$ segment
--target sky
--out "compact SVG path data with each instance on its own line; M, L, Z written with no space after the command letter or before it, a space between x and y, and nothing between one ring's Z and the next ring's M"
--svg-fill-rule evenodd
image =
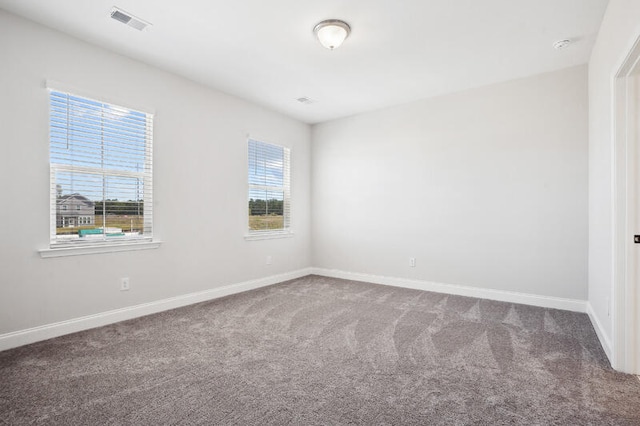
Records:
M125 201L143 199L144 189L143 173L146 167L151 167L146 158L146 139L151 117L145 113L56 91L50 91L50 159L55 172L55 184L64 195L77 193L97 202L106 199ZM285 148L277 145L248 140L249 199L284 199L285 178L284 173Z
M250 139L248 145L249 195L249 199L271 199L284 200L284 166L285 148L280 146L256 141Z
M55 169L55 184L60 185L63 195L78 193L94 201L106 199L131 200L139 200L143 198L144 181L139 173L144 172L146 164L146 136L149 117L144 113L60 92L50 91L50 160ZM70 166L76 169L71 171Z

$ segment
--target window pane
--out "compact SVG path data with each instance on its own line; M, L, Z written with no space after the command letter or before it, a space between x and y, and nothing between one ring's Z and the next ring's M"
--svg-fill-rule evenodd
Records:
M285 147L249 140L248 145L248 180L249 184L248 205L249 231L281 230L287 229L289 225L289 150Z
M94 101L52 91L50 123L51 159L53 163L87 167L99 167L105 169L136 171L145 171L147 131L147 118L146 114Z
M96 221L96 201L102 199L102 183L103 179L102 175L70 172L56 172L55 177L56 205L56 236L62 240L73 240L79 238L79 230L86 226L81 219L88 216L87 225L95 229Z
M250 195L248 207L249 209L249 226L250 230L265 230L284 229L284 224L283 206L284 202L284 192L257 190L250 190Z
M57 172L55 176L56 198L56 236L66 241L104 237L110 238L142 235L144 231L144 180L140 178L135 178L73 172Z
M51 90L50 95L50 153L52 176L51 196L52 202L52 243L65 243L125 238L151 237L152 228L152 169L151 156L152 134L152 115L105 103Z
M142 235L144 230L144 202L143 197L144 191L142 179L107 176L105 179L105 196L104 203L98 203L97 205L104 221L107 233L118 234L124 234L130 236Z
M283 173L284 167L284 148L274 145L262 143L254 141L249 141L249 184L269 186L282 187L284 183L284 177Z

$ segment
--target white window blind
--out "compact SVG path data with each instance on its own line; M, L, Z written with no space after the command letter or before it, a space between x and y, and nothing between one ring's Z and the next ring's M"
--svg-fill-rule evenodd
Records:
M248 144L248 174L249 190L248 199L249 221L249 234L286 231L290 229L291 214L290 209L290 149L281 146L257 141L249 139Z
M50 90L50 214L51 232L50 239L52 247L132 240L147 240L152 238L152 133L153 115L55 90Z

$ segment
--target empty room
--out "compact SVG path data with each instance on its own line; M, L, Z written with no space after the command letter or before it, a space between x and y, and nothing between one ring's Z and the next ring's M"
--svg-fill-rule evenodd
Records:
M186 1L176 4L160 0L84 1L0 0L0 224L0 424L121 425L379 425L640 425L640 0L362 0Z

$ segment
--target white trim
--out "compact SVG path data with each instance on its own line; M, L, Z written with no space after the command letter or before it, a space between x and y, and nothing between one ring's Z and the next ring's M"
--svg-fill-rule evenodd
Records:
M44 87L48 90L52 90L77 96L89 98L93 100L117 105L129 109L133 109L148 114L155 115L154 109L143 105L139 105L134 102L113 97L111 95L107 96L79 88L75 86L49 79L44 80Z
M311 273L311 267L290 272L210 289L205 291L197 292L119 309L45 325L0 335L0 351L72 333L164 311L230 295L271 285L281 282L306 276Z
M255 231L249 234L245 234L244 239L248 241L255 240L262 240L284 238L290 238L294 236L294 233L289 230L285 230L281 231L273 231L269 232L261 231Z
M108 169L106 174L104 169L100 167L92 167L71 165L55 163L51 162L50 165L54 171L71 172L96 175L108 174L110 176L137 178L143 179L146 178L148 173L144 171L140 172L128 171L126 170ZM149 150L146 146L144 151L148 152Z
M247 281L133 306L118 309L8 333L0 335L0 351L68 334L139 317L197 303L251 290L306 276L312 274L330 277L442 293L550 308L588 313L604 349L608 356L611 352L611 345L602 331L602 327L593 314L591 307L586 301L529 294L417 280L390 277L320 268L305 268L294 271Z
M255 230L248 229L244 237L246 241L255 240L261 240L283 238L288 238L293 236L291 229L291 214L292 210L291 206L292 202L291 193L291 175L292 171L291 148L285 145L268 142L254 138L247 132L245 143L246 147L245 165L246 169L244 170L247 184L247 195L250 195L252 189L263 189L283 192L283 228L274 230ZM269 145L283 149L283 179L283 187L277 187L262 185L258 185L249 183L249 148L250 142ZM250 217L250 213L248 208L246 208L245 222L249 227Z
M538 295L491 289L410 279L373 275L361 273L348 272L334 269L312 268L314 274L329 277L380 284L426 291L471 297L529 305L584 313L587 312L587 301L583 300L572 299Z
M90 245L79 244L75 246L55 247L37 250L42 258L49 258L71 256L118 252L129 251L153 249L159 248L163 241L149 241L137 242L131 240L121 243L109 243Z
M631 77L638 72L640 57L640 34L629 49L612 78L612 105L613 173L613 254L612 319L613 329L610 361L614 369L628 373L640 373L638 341L637 335L640 324L636 314L640 309L636 300L636 289L638 278L635 268L638 247L633 244L633 236L636 232L636 200L639 189L636 183L637 159L637 139L634 113L636 104Z
M607 336L605 330L594 311L592 305L587 301L587 314L588 314L597 336L604 351L610 361L611 361L612 357L612 345L610 340Z

